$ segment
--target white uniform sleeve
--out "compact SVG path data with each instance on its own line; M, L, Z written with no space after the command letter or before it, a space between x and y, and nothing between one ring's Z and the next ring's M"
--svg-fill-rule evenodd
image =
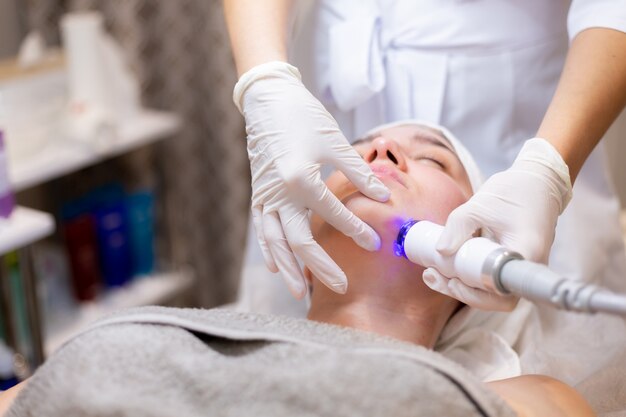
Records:
M626 32L626 0L573 0L570 7L568 18L568 31L570 40L574 39L577 34L586 29L594 27L608 28Z

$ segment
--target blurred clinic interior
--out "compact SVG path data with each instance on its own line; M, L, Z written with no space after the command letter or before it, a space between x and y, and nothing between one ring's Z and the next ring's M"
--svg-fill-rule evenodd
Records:
M243 121L232 101L232 88L236 79L221 1L38 1L0 0L0 124L2 131L0 187L1 191L0 252L2 256L1 351L9 349L18 353L18 378L24 378L70 335L93 320L120 308L157 304L193 307L212 307L235 301L242 266L248 221L250 182Z
M28 378L60 347L94 321L126 308L149 306L206 308L229 306L239 310L305 317L308 300L294 300L282 279L266 271L250 221L251 179L244 120L233 103L233 88L238 79L225 21L222 0L0 0L0 379L2 391ZM621 206L626 208L626 111L622 113L602 141ZM294 36L305 37L310 1L300 1ZM307 61L307 48L291 51L301 63ZM626 211L622 211L622 224L626 241ZM598 406L608 409L615 405L604 402Z

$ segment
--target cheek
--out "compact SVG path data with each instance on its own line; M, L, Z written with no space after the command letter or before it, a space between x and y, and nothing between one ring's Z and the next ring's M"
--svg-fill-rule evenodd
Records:
M402 224L410 219L428 220L438 224L445 224L449 213L457 207L467 201L466 194L461 186L453 179L441 172L425 168L414 178L428 178L428 180L417 180L409 185L410 190L398 189L393 189L391 198L387 203L381 203L370 199L356 191L355 187L348 182L342 174L336 173L330 176L326 182L329 187L352 213L376 230L380 237L384 246L392 245ZM321 244L328 239L336 239L337 231L316 215L312 216L312 228L315 239Z
M450 214L453 210L467 201L466 193L463 190L454 180L446 176L439 176L431 175L431 181L420 184L420 193L404 194L404 206L409 208L411 214L423 220L428 220L440 224L444 224Z

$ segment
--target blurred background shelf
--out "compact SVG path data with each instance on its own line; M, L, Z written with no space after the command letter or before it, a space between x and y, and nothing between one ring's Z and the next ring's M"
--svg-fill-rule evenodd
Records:
M187 291L193 285L194 277L192 272L187 270L167 273L159 273L149 276L137 278L124 286L110 290L96 301L80 305L74 318L61 328L50 331L46 336L44 344L46 357L51 354L67 340L81 331L94 321L121 309L151 305L156 305L164 303Z
M9 177L15 192L21 191L97 163L101 161L130 151L172 135L178 131L181 123L179 117L172 113L147 110L143 110L133 121L121 126L115 139L108 143L106 148L99 149L88 141L82 142L68 140L64 141L59 140L55 141L53 146L49 146L34 155L9 166Z
M18 206L14 210L10 218L0 223L0 256L28 245L52 234L55 228L55 223L52 215L40 211Z

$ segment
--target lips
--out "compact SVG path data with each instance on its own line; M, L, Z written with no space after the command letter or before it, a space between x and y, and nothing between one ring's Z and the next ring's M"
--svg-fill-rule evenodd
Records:
M395 168L389 167L385 165L375 164L371 164L370 167L376 176L381 179L390 178L402 185L403 187L407 188L405 183Z

